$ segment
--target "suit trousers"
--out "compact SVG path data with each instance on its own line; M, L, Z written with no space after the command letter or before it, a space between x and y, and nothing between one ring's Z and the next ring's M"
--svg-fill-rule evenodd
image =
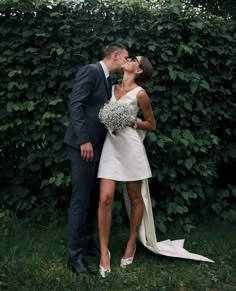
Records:
M69 245L69 255L71 259L76 260L77 257L83 254L84 250L94 243L94 239L93 237L95 226L95 220L97 213L99 197L99 180L97 177L97 173L99 161L87 162L81 159L80 150L72 147L68 146L69 155L71 162L72 191L70 202L68 217Z

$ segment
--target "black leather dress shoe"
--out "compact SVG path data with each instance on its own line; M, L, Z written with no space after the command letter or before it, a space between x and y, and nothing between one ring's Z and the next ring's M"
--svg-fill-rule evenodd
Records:
M82 256L75 260L69 259L68 262L68 266L71 270L71 271L76 273L78 274L95 275L95 274L89 267Z
M100 257L100 252L99 248L95 245L91 247L90 247L84 251L84 255L87 256Z

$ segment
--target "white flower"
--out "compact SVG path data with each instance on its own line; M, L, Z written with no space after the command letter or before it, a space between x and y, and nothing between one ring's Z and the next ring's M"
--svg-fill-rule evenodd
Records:
M107 129L113 132L117 130L122 129L128 126L129 126L130 122L134 120L135 120L134 113L132 109L128 104L119 102L118 102L111 101L107 103L100 109L99 116L100 121L104 124Z

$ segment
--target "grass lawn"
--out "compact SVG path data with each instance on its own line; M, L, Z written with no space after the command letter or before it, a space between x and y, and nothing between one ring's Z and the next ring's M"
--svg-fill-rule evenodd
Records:
M214 260L216 263L208 263L171 258L156 255L145 249L141 244L137 245L136 257L132 265L123 270L119 268L119 262L124 250L128 233L128 227L112 228L110 247L112 258L112 275L105 279L95 276L78 276L70 272L66 267L67 255L67 245L66 222L46 227L32 224L29 220L14 220L9 222L5 231L1 233L0 244L0 290L23 291L64 291L68 290L89 291L105 290L110 291L128 290L169 291L229 291L236 290L236 228L233 223L219 222L206 223L197 227L190 235L177 230L169 232L158 237L158 240L186 238L185 246L187 250L204 255ZM94 271L98 272L98 259L88 258L88 262Z

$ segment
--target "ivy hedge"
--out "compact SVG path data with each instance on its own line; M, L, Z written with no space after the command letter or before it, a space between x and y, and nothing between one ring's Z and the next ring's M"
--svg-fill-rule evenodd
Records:
M235 97L236 83L235 78L236 34L234 21L206 15L191 8L185 9L176 1L168 1L160 6L154 1L123 1L119 0L59 2L53 5L49 1L11 0L0 3L0 146L1 206L23 215L36 211L38 215L51 214L60 209L66 212L70 191L69 164L63 138L68 121L67 103L75 74L79 66L102 59L101 53L105 45L111 42L120 42L127 46L132 54L148 55L155 69L153 79L145 86L151 98L157 125L157 131L148 134L145 142L153 173L153 177L150 183L156 225L162 232L171 224L180 223L186 231L190 231L195 221L210 215L216 215L225 219L235 219L236 174L235 158L236 154L235 143ZM119 194L114 205L114 221L119 221L124 214ZM116 75L114 81L121 77Z

